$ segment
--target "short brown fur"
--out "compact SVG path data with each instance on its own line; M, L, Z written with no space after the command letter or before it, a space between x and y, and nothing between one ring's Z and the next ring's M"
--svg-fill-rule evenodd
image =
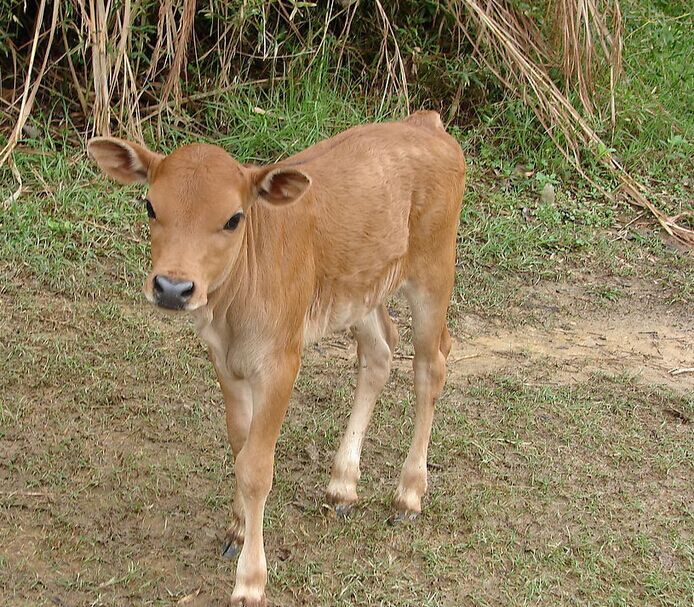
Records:
M435 400L442 389L450 341L445 318L454 280L456 230L465 184L465 161L459 145L446 133L436 112L418 112L403 121L355 127L274 165L265 167L242 166L219 147L199 144L184 146L165 158L139 145L112 138L94 138L88 150L105 172L122 183L148 182L148 198L157 217L151 223L152 270L143 287L148 300L171 307L171 299L195 315L199 334L207 344L225 399L229 440L234 454L237 486L226 551L240 550L233 602L245 605L264 605L267 573L262 534L263 509L272 481L275 445L298 370L303 345L333 331L350 328L356 339L359 368L354 408L333 465L327 496L341 514L355 502L361 446L377 396L386 382L398 336L384 304L399 289L405 294L412 310L416 407L414 436L393 501L400 517L419 514L426 485L426 458ZM238 212L244 213L234 230L226 223Z

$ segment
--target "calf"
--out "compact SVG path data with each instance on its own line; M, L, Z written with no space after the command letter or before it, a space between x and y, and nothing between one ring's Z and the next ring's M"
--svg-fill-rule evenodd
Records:
M350 328L357 342L358 374L354 406L332 468L327 497L341 514L356 501L361 446L377 398L387 380L398 335L384 304L399 289L410 304L415 355L413 361L416 402L414 435L393 500L400 517L413 517L421 511L421 500L427 485L427 453L435 402L443 387L446 361L451 343L445 320L453 285L457 226L464 189L465 161L459 145L445 131L436 112L418 112L403 121L355 127L274 165L259 167L241 165L217 145L191 144L164 157L132 142L111 138L93 138L87 149L104 172L121 183L149 183L146 205L150 220L152 268L144 283L145 298L161 307L193 313L199 335L207 345L224 396L228 436L235 459L236 490L225 552L240 551L232 602L248 606L264 605L267 573L263 541L263 509L272 484L275 446L299 368L302 346L332 332Z

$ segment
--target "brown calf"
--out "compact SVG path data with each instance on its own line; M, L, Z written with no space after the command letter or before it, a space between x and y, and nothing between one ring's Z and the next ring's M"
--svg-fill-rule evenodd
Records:
M232 521L225 552L240 551L232 601L247 606L264 605L267 573L263 541L263 509L272 484L275 446L299 368L302 346L331 332L350 328L357 341L358 375L354 407L333 465L326 496L342 514L356 501L361 445L378 395L387 380L398 335L384 304L400 288L410 304L413 328L416 407L414 437L395 492L394 505L401 516L412 517L421 511L421 500L427 485L427 453L435 401L442 389L450 341L445 318L454 280L456 230L464 190L465 162L460 146L444 130L437 113L420 111L403 121L355 127L270 167L244 167L218 146L196 144L185 146L164 157L136 144L112 138L94 138L87 148L103 171L121 183L148 182L147 210L150 216L152 269L143 286L147 300L162 307L191 311L196 318L198 333L207 345L225 398L228 435L235 458L236 488Z

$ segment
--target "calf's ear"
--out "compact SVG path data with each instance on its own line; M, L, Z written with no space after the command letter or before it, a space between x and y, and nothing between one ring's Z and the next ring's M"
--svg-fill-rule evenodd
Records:
M292 168L279 168L265 167L254 171L253 178L258 197L268 203L281 206L295 203L303 197L311 185L311 178L300 170Z
M88 142L87 149L88 153L96 162L103 172L122 184L141 183L146 183L150 181L154 170L164 156L153 152L138 144L115 138L107 137L95 137Z

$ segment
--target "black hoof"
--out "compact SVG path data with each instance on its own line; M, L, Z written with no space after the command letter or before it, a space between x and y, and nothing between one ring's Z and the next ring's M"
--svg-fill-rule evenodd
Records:
M410 511L403 512L399 511L388 519L388 523L391 525L399 524L404 522L413 521L418 517L418 513Z
M336 514L338 518L345 519L350 515L353 510L353 504L337 504L334 508Z
M228 558L228 559L236 557L241 551L241 546L234 540L224 541L221 554L222 558Z

